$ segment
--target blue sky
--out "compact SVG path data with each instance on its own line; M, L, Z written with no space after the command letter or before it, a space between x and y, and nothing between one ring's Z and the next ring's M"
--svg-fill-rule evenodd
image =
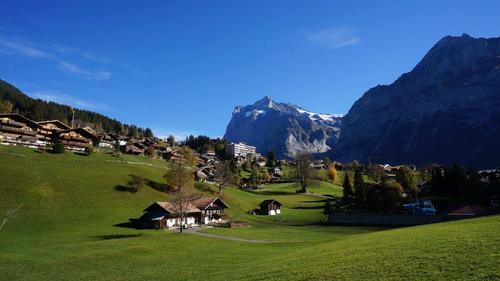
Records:
M180 137L190 133L223 136L234 106L250 104L268 94L278 101L288 101L315 112L345 114L353 103L368 89L377 85L391 83L403 73L408 72L439 39L445 36L466 33L474 37L496 37L500 35L500 1L242 1L39 1L3 0L0 21L0 78L12 83L31 96L59 102L99 112L122 121L152 128L158 136L174 134Z

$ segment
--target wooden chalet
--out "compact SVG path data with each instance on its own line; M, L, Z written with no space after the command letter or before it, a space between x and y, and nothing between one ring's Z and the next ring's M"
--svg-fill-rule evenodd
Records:
M191 204L199 209L201 212L198 222L204 224L214 223L218 223L223 222L223 217L225 209L229 208L227 204L223 200L218 197L209 197L203 198L204 197L191 201Z
M116 143L117 143L115 139L112 135L104 133L99 135L99 139L100 139L99 143L99 147L107 149L114 149Z
M176 214L174 208L170 202L155 202L144 210L144 213L139 220L142 225L149 227L158 229L162 229L180 227L180 218ZM184 219L183 225L186 227L191 227L196 224L197 219L201 216L201 210L190 204L188 207L186 216Z
M281 213L281 208L282 204L276 200L272 199L262 201L259 205L260 209L260 213L264 215L276 215Z
M38 129L38 138L39 142L44 144L47 145L53 143L55 138L59 132L71 129L71 127L58 120L49 120L47 121L43 121L37 122L40 126Z
M16 113L11 113L7 114L0 114L0 142L5 144L26 146L36 148L41 146L41 143L38 142L38 131L40 127L36 122L21 115Z
M138 155L142 155L144 152L146 148L142 144L135 142L137 143L132 143L125 146L125 153L127 154Z
M99 138L93 133L86 129L82 128L71 129L57 132L56 138L56 143L60 143L64 145L66 149L70 150L79 151L83 151L86 147L93 146L91 147L97 146L99 142Z

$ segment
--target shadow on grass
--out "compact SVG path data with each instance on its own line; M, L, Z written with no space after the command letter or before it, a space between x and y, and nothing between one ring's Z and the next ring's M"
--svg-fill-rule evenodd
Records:
M82 156L90 156L90 154L89 153L81 152L74 152L75 155Z
M121 192L137 193L143 186L147 186L158 191L163 192L165 193L170 191L169 187L165 184L161 183L135 175L129 175L130 179L127 185L118 185L114 187L115 190Z
M169 187L165 184L154 181L149 179L145 179L145 181L146 185L158 191L163 192L167 192L169 191ZM132 177L135 175L131 175Z
M109 235L105 235L93 236L96 238L100 240L109 240L118 239L133 238L142 236L142 234L113 234Z
M323 203L329 200L330 199L325 198L324 199L312 200L308 200L302 201L300 202L307 203Z
M260 195L292 195L299 194L299 193L283 191L260 191L250 190L246 190L246 192L247 192Z
M301 209L305 210L312 209L322 209L325 207L321 206L297 206L295 207L290 208L293 209Z
M134 219L130 218L128 222L119 223L112 226L116 227L132 229L139 229L137 230L146 229L150 229L151 227L144 225L139 222L139 219Z

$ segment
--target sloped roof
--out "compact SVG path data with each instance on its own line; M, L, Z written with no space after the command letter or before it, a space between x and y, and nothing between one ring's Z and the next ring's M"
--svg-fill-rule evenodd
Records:
M9 117L13 119L22 120L22 122L23 122L34 127L40 127L40 125L36 122L20 114L16 113L2 113L1 115L0 113L0 118L3 117Z
M174 213L175 212L172 203L168 202L156 202L153 204L156 204L163 208L166 211L170 213ZM189 203L186 213L200 213L201 211L201 210Z
M67 129L71 129L72 128L61 121L57 120L45 120L47 121L42 121L36 122L41 125L45 124L54 123L58 125L63 128Z
M475 205L471 206L472 205L466 205L451 211L447 214L450 215L482 215L489 214L490 210L486 207L479 205Z
M61 134L71 132L73 131L76 132L81 135L87 138L90 138L94 140L99 140L99 137L94 134L83 128L77 128L73 129L70 129L58 132L58 134Z
M273 202L277 205L282 206L282 204L278 201L274 199L268 199L263 201L258 205L262 207L263 206L267 206L273 203Z
M228 206L223 200L218 197L201 197L203 198L196 199L192 201L191 200L191 204L195 206L200 209L205 209L212 203L218 200L226 208L228 208Z

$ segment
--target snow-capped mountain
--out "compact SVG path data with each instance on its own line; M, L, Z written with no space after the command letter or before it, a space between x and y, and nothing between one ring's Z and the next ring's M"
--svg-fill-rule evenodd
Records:
M334 146L338 138L340 131L340 127L342 120L342 116L334 114L313 113L295 105L273 101L271 97L267 96L252 105L244 106L237 106L234 110L231 120L227 127L226 133L224 139L231 142L244 142L257 147L257 151L263 154L273 151L280 157L291 157L298 152L321 153L329 152Z

